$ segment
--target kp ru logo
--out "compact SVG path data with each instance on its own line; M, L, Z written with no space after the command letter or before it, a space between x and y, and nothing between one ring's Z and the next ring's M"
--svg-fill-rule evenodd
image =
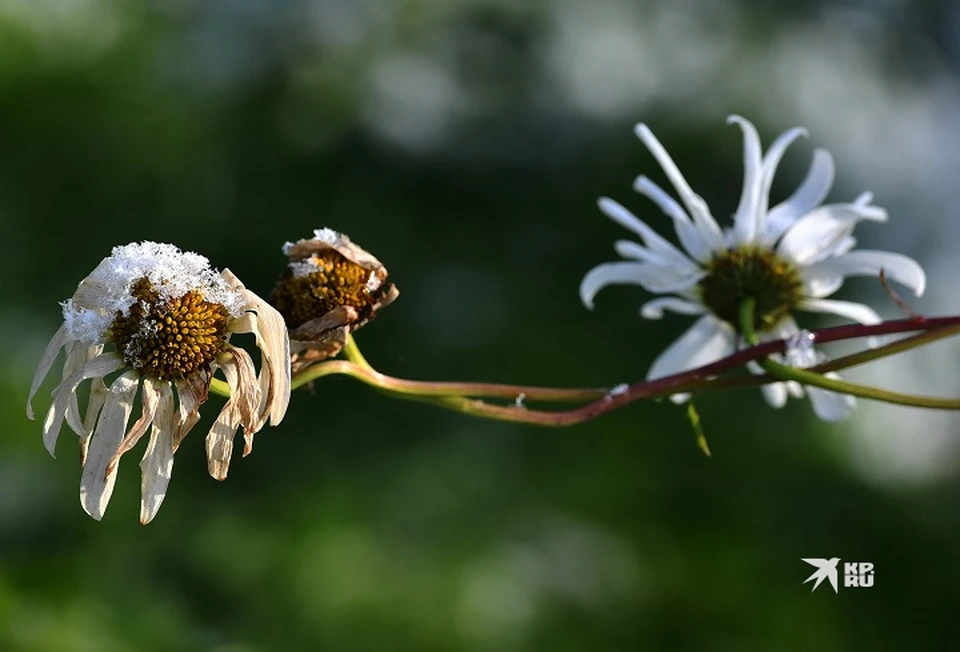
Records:
M815 581L811 592L817 588L824 580L828 580L835 592L838 593L838 579L840 559L836 558L825 559L811 558L805 558L801 560L818 569L805 580L804 584L811 581ZM844 578L843 587L848 588L868 588L874 586L874 564L869 562L847 562L842 565Z

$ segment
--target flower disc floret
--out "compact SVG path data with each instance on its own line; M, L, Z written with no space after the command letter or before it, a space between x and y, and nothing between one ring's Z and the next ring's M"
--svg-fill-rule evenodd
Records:
M134 284L131 293L137 300L125 315L119 310L110 328L111 338L127 364L147 376L160 380L178 379L200 370L208 370L226 344L228 311L223 305L205 300L203 293L192 289L180 297L163 299L158 291L145 276Z
M373 290L379 289L379 282L371 284L371 278L377 280L374 272L349 260L334 249L327 249L311 255L308 259L291 263L277 284L270 298L271 302L283 316L289 328L293 329L340 306L349 306L362 311L372 305L375 299Z
M801 274L796 266L767 249L747 246L734 248L718 253L707 263L707 274L699 283L697 287L701 303L718 317L738 329L740 307L746 299L753 298L756 302L754 328L761 332L769 331L792 313L803 299Z

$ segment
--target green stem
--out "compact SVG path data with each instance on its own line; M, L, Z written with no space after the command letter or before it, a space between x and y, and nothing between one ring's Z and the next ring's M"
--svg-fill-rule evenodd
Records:
M828 378L812 370L800 369L778 363L768 358L762 358L757 361L768 373L780 380L793 380L802 384L869 399L910 406L941 409L960 409L960 399L948 399L905 394ZM748 344L757 345L758 339L754 326L755 299L749 298L742 303L740 309L740 324L742 333Z
M368 364L361 364L358 360L366 361L360 356L349 361L331 360L312 365L297 375L290 385L294 389L324 376L338 373L345 374L396 395L406 395L431 399L458 396L497 398L511 400L551 401L556 402L579 402L593 400L603 397L608 390L601 388L572 389L500 384L417 381L393 377L377 371Z
M358 347L351 333L346 334L346 340L344 346L343 351L348 360L358 365L372 370L373 368L365 358Z

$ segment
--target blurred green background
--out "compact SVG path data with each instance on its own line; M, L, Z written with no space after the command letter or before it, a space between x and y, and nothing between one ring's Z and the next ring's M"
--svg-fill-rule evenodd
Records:
M153 525L138 526L138 450L128 456L104 522L91 521L77 505L79 468L67 433L52 460L22 410L34 365L60 317L57 303L117 244L151 238L203 253L265 295L285 263L279 246L325 225L346 233L385 262L402 296L357 336L363 351L381 371L414 378L593 386L636 380L689 320L641 321L639 288L606 289L590 313L577 300L578 281L591 266L613 259L612 240L631 236L596 211L595 197L608 194L664 228L654 207L629 191L635 175L663 176L630 131L638 119L649 123L721 220L735 210L742 175L740 135L722 119L736 111L756 122L766 142L794 124L809 126L812 138L789 152L774 190L781 197L801 180L813 146L829 148L838 160L837 201L871 188L893 217L888 227L863 226L861 242L913 255L927 266L932 290L914 305L926 312L956 312L956 188L960 165L960 8L949 2L674 2L441 0L177 0L172 2L0 0L0 419L0 651L533 650L947 650L957 638L960 526L957 417L866 404L844 425L821 425L803 401L773 412L756 391L708 396L697 401L714 456L699 453L682 410L667 403L637 404L574 428L555 430L479 421L419 404L391 401L348 379L328 379L296 394L285 422L258 435L253 456L235 459L226 483L207 477L202 438L221 399L213 397L203 420L180 448L168 498ZM858 375L913 391L960 393L954 344ZM876 563L876 587L811 593L804 556ZM840 296L873 299L894 317L876 284L863 280Z

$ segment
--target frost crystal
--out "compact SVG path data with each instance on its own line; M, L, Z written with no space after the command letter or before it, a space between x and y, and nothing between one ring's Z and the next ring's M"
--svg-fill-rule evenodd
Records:
M822 355L815 349L814 344L815 336L810 331L802 330L795 333L788 338L786 344L785 358L787 363L791 366L797 368L806 368L814 366L823 360Z
M607 394L608 397L612 397L621 395L626 393L629 389L629 385L625 383L621 383L610 389Z
M341 239L341 235L337 232L329 228L323 228L314 230L314 239L333 246L337 245Z
M173 245L146 241L116 247L81 283L74 297L62 303L65 324L72 339L90 343L103 343L107 338L107 332L118 312L126 317L130 308L137 300L132 293L132 285L141 278L146 278L162 300L180 298L192 290L202 293L206 301L224 306L231 315L239 316L244 300L240 292L228 286L219 273L212 269L207 258L192 252L184 252Z
M289 269L295 278L300 278L317 272L320 268L315 259L311 257L304 260L293 262L289 264Z

